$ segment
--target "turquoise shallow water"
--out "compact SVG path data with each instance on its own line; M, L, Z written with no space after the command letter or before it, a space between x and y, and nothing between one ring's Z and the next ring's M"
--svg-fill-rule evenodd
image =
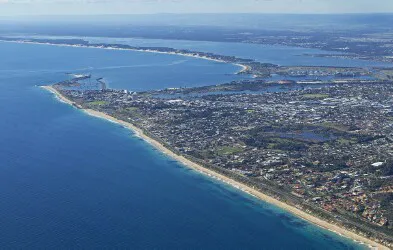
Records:
M224 81L237 67L192 59L180 64L172 63L182 60L175 56L153 56L130 52L111 51L0 43L0 161L0 240L2 248L55 249L87 248L168 249L361 249L362 246L305 222L277 208L248 196L237 190L210 179L184 167L163 155L119 125L88 116L81 111L59 102L49 93L34 85L55 82L65 78L64 72L95 67L94 74L111 75L109 84L139 89L163 86L179 85L187 78L190 84L197 85L216 80ZM120 70L120 76L131 80L118 83L115 77L121 65L154 65ZM163 74L154 75L155 70L175 74L162 79Z

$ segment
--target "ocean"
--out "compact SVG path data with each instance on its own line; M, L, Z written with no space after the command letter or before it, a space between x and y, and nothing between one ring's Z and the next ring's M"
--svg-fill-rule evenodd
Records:
M67 78L66 72L91 72L94 76L106 78L111 87L140 90L179 86L199 86L239 78L233 74L239 67L210 61L171 55L154 54L126 51L118 51L25 44L0 43L0 164L0 235L1 249L27 249L93 249L98 248L119 249L363 249L364 246L313 225L267 203L258 200L234 188L189 169L167 157L119 125L87 115L82 111L60 102L50 93L36 86L56 82Z

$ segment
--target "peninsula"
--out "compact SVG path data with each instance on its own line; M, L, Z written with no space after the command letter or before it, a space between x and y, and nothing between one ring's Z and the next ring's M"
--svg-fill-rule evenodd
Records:
M275 81L282 83L292 82L302 84L310 84L343 83L355 81L372 82L376 80L383 81L391 78L393 74L391 68L376 67L372 68L352 67L304 66L282 66L270 63L260 62L252 59L223 55L207 52L197 51L186 49L178 49L166 47L150 47L132 46L124 44L94 43L81 39L53 39L31 38L5 37L0 37L0 42L28 43L33 44L49 45L86 48L117 50L128 50L142 52L176 55L190 57L219 62L233 64L241 68L236 74L248 75L252 76L256 81L265 80L270 81L271 76L279 76L280 80Z

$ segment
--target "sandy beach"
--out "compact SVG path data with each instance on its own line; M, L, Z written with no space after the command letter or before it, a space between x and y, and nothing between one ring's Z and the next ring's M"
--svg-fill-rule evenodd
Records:
M83 111L92 116L108 120L121 125L133 131L138 136L150 144L163 153L183 164L184 166L188 167L208 176L221 181L245 192L264 201L281 208L303 219L316 225L358 242L360 242L368 246L372 249L389 249L389 248L360 235L336 225L325 221L307 213L295 207L289 205L265 194L241 183L233 180L225 176L195 163L180 155L174 153L157 141L145 135L142 130L132 124L115 118L104 113L89 109L83 109ZM43 86L41 87L53 93L62 102L75 106L73 102L69 100L62 95L57 90L50 86Z
M102 47L96 46L85 46L77 45L63 44L43 43L39 42L19 41L2 41L0 42L18 43L25 44L46 45L62 47L88 48L93 49L119 50L122 51L131 51L142 52L151 53L162 54L175 55L200 59L217 62L222 63L227 63L240 67L241 69L237 72L234 74L239 74L244 72L250 69L250 67L249 66L237 63L231 63L221 60L211 58L207 57L198 56L190 54L178 53L170 52L166 52L154 50L149 50L126 48Z

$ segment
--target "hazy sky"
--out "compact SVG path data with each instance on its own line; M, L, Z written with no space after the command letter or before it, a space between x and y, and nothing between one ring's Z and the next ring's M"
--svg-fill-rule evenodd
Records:
M134 14L157 13L225 13L238 12L245 13L249 12L272 13L348 13L393 12L393 0L0 0L0 15L32 15L65 14Z

